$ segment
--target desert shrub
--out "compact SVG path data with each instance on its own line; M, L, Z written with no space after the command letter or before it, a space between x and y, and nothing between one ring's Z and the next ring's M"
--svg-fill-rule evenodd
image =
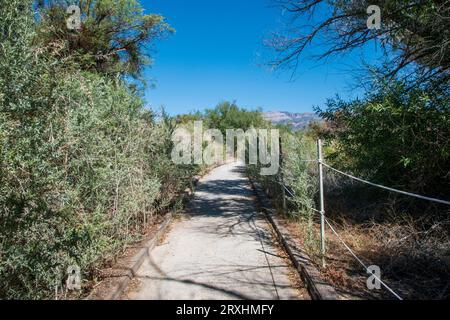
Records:
M179 191L184 189L192 171L176 169L162 149L168 146L160 144L170 138L163 124L149 123L142 115L142 102L137 98L120 82L107 81L96 75L70 74L58 81L51 97L53 104L41 126L33 131L34 136L29 142L21 127L10 131L2 148L9 157L2 159L3 168L1 202L4 227L2 231L2 272L7 296L38 298L37 288L44 296L48 289L60 280L60 272L70 264L77 264L88 274L92 266L118 251L123 245L135 239L142 221L160 209L169 206Z
M177 167L170 160L172 120L156 121L151 112L144 109L142 100L123 80L107 78L101 74L78 71L73 64L70 69L32 44L35 27L30 2L2 0L0 16L0 168L0 298L35 299L51 297L55 287L63 283L68 265L79 265L83 279L91 279L96 269L106 260L118 254L123 247L141 236L146 221L174 204L198 168L191 166Z
M307 136L304 132L297 132L282 140L283 144L283 165L282 167L284 183L291 192L286 192L288 199L288 215L293 218L300 221L300 225L305 227L305 236L304 243L309 247L317 247L317 240L312 227L316 213L312 208L318 208L315 202L318 190L317 175L317 163L313 160L317 158L315 141Z
M304 213L309 214L311 208L315 208L314 199L318 189L317 178L315 178L317 166L315 159L317 158L315 141L309 138L302 132L297 132L282 139L283 147L283 173L284 183L291 188L295 196L291 199L297 206L297 213Z
M317 238L312 227L316 214L313 208L317 208L316 202L318 186L317 179L317 162L314 161L317 157L316 145L315 140L308 136L306 132L300 131L295 132L288 130L281 131L282 157L282 164L278 176L265 176L259 175L260 166L254 166L250 165L248 170L254 179L257 179L273 199L274 204L281 210L282 206L283 188L286 187L285 193L287 209L285 213L290 219L300 222L300 224L304 229L304 243L309 247L316 248L318 243Z
M277 175L271 176L266 176L260 175L261 165L248 165L247 170L250 175L259 182L273 200L274 205L281 210L282 206L283 188L286 187L285 194L286 198L287 208L286 214L292 219L300 221L302 226L306 227L306 231L307 238L304 239L308 245L315 246L317 243L311 227L314 219L315 213L312 209L317 207L315 202L318 188L317 177L317 153L315 140L302 131L295 132L287 128L280 128L282 156L282 161L280 169Z

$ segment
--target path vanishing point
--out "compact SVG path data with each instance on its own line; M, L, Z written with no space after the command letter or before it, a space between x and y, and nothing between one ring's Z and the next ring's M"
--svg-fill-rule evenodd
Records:
M258 212L252 188L245 174L245 167L237 163L230 163L214 169L199 182L194 197L180 219L176 219L164 239L150 254L137 273L133 283L124 295L123 299L177 300L202 299L248 299L287 300L308 298L300 286L298 275L292 267L273 237L270 227L263 214Z

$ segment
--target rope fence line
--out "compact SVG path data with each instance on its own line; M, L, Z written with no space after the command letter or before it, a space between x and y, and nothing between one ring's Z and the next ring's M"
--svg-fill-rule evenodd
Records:
M386 284L378 277L373 273L371 272L370 271L366 265L353 251L345 242L342 238L337 232L328 220L329 219L325 218L325 221L331 230L350 253L363 267L363 268L377 280L391 293L399 300L403 300L397 293Z
M317 213L321 214L323 213L319 210L311 207L305 206L306 208L311 210Z
M416 198L446 205L450 205L450 201L429 197L388 187L362 179L337 169L328 164L323 161L322 152L322 144L321 140L317 140L318 158L314 160L308 159L300 159L299 162L314 162L318 164L319 170L319 183L322 187L323 181L322 167L323 166L337 173L360 182L389 191ZM394 296L400 300L404 299L399 295L385 283L375 274L371 272L364 262L360 259L346 243L338 233L330 222L325 216L325 212L323 204L323 197L324 199L322 188L320 196L322 210L320 210L306 206L303 206L321 215L321 236L323 265L325 266L325 234L324 225L326 224L342 244L363 268L370 274ZM278 180L274 181L283 187L283 202L286 198L286 191L291 197L295 198L296 196L295 192L290 190L286 185ZM282 163L282 157L279 162Z
M331 231L335 234L338 239L349 252L368 273L374 276L374 278L380 282L383 286L399 300L403 300L398 294L385 283L378 277L370 271L366 265L354 252L345 242L335 229L331 224L327 218L325 218L325 222L329 227ZM319 210L311 207L305 206L306 208L311 210L317 213L321 214L322 212ZM296 196L295 195L291 193L287 187L283 184L281 182L277 182L284 187L287 192L291 194L292 197Z
M370 271L366 265L354 252L345 242L342 238L337 232L331 224L327 218L325 218L325 222L329 227L331 231L335 234L338 239L349 252L368 273L374 276L375 279L379 281L382 285L398 299L403 300L398 294L385 283L378 277ZM311 210L317 213L321 214L322 212L319 210L311 207L305 206L306 208ZM287 192L291 194L292 198L294 196L285 185L279 182L278 182L280 185L284 187Z
M292 196L290 197L295 197L296 195L287 188L283 183L279 182L278 182L285 190L286 191Z
M360 178L354 176L334 168L331 166L323 162L321 162L323 166L324 166L338 173L348 177L366 184L384 189L390 191L417 198L430 201L448 205L450 205L450 201L443 200L424 196L404 191L388 187L370 182Z
M290 197L295 197L295 191L294 193L289 190L285 185L280 182L276 181L292 196ZM304 205L303 205L305 208L313 211L319 213L321 213L321 211L311 207Z

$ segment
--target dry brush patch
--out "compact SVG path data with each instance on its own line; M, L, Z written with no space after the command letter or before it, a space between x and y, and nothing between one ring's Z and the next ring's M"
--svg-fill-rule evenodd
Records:
M354 223L348 217L342 216L328 218L342 239L367 266L376 265L380 267L382 279L396 292L405 299L448 299L450 293L449 289L450 269L450 240L448 233L450 220L443 220L425 225L412 218L382 223L373 221L362 223ZM376 290L368 290L366 282L369 276L361 265L348 251L330 229L326 227L326 241L327 247L325 268L321 268L321 259L319 253L319 237L320 223L316 220L313 225L313 244L305 246L326 279L344 295L351 299L396 299L386 289ZM300 220L291 220L288 225L292 233L300 242L307 243L311 236L305 223Z

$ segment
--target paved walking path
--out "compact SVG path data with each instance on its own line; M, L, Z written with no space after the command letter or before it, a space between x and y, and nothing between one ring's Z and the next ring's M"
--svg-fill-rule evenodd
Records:
M176 221L162 243L153 250L149 258L143 263L136 276L138 284L129 288L126 299L278 299L299 299L300 295L290 279L294 274L287 260L280 256L281 251L273 242L268 225L263 216L256 211L253 192L244 172L244 167L236 163L231 163L215 169L199 182L195 196L186 212L186 217Z

